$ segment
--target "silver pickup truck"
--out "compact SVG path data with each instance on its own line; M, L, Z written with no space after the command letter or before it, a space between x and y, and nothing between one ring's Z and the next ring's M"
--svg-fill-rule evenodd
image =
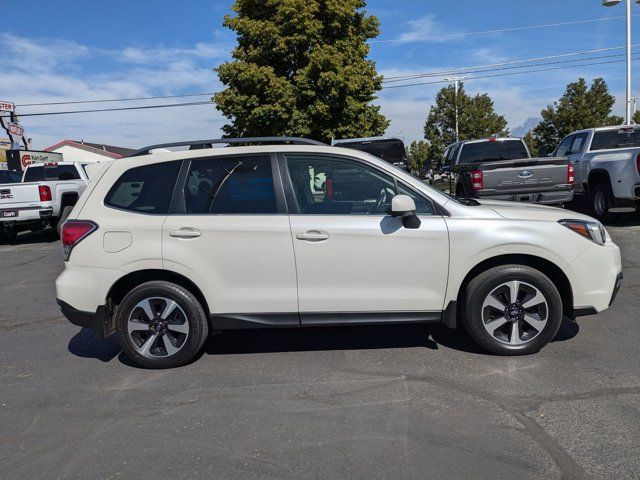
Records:
M546 204L562 204L573 200L573 185L574 177L573 166L566 157L556 157L532 158L524 141L519 138L499 138L491 137L487 139L461 141L451 145L445 150L440 170L448 179L450 192L461 198L482 198Z
M572 163L575 171L575 193L584 196L593 215L603 222L610 221L618 213L635 211L640 205L640 125L625 127L619 126L596 128L577 131L564 138L552 155L567 156Z

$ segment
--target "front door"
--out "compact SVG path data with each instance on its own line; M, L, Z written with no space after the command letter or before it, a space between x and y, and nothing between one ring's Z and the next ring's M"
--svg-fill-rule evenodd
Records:
M175 211L167 217L163 227L163 259L165 268L183 274L201 288L212 313L230 321L237 320L240 327L243 322L269 324L298 325L296 274L289 222L282 195L274 185L275 158L268 155L226 155L192 160L185 169L183 185L174 197Z
M290 221L297 268L299 305L302 324L342 322L351 319L367 321L376 318L383 322L394 318L392 313L410 320L412 313L436 313L442 311L448 273L449 251L448 233L444 219L436 214L431 202L405 186L394 181L393 177L356 159L327 155L294 154L285 156L283 162L292 188L289 197ZM408 194L415 199L421 226L417 229L403 228L401 219L388 216L391 200L396 193Z

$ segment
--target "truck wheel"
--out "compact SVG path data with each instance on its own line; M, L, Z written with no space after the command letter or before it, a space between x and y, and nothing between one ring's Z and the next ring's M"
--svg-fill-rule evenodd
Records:
M208 336L208 320L198 299L184 287L165 281L151 281L137 287L127 294L117 309L117 339L126 356L139 365L149 368L171 368L184 365L194 358L202 348Z
M64 223L70 214L73 209L73 206L65 206L63 209L59 219L56 226L56 230L59 236L61 235L62 224Z
M500 355L523 355L537 352L554 338L560 328L563 313L561 297L557 289L550 279L539 271L527 266L519 265L505 265L493 268L480 274L468 284L464 297L462 315L463 324L470 335L479 346L489 352Z
M13 231L12 231L8 233L0 233L0 243L6 243L13 244L15 241L17 237L17 232Z
M610 223L615 220L616 215L610 212L609 210L611 206L613 196L610 185L604 182L600 182L593 187L589 193L589 204L592 215L604 224Z

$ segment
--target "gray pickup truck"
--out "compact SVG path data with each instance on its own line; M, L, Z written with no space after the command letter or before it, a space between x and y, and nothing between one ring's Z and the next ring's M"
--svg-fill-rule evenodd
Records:
M545 204L562 204L573 200L573 183L574 179L573 166L566 157L531 158L528 148L522 138L499 138L491 137L487 139L461 141L451 145L445 150L440 169L445 178L444 184L449 183L449 192L461 198L483 198Z

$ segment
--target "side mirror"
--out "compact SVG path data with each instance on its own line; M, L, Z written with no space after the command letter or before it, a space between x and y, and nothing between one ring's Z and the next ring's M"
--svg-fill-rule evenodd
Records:
M396 195L392 198L391 209L391 215L394 217L401 217L404 228L416 229L420 227L421 223L419 217L415 214L416 206L414 200L409 196L399 194L401 195Z
M541 146L538 150L538 157L545 157L550 156L548 151L547 150L544 146Z
M450 165L443 165L441 168L441 172L444 173L449 173L453 170L452 169Z

